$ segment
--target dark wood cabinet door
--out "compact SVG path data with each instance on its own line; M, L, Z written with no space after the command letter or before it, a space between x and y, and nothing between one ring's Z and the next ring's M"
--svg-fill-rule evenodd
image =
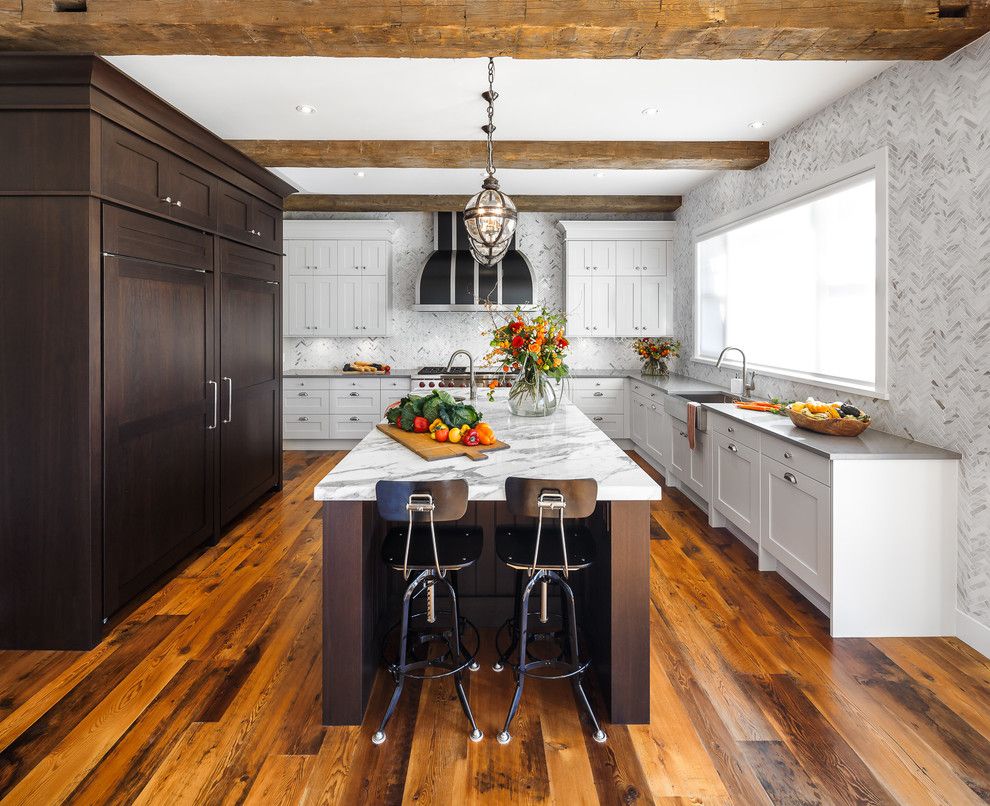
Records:
M218 201L220 180L213 175L174 155L168 165L168 174L165 185L172 200L169 213L174 219L211 230L216 229L218 212Z
M278 283L222 273L220 284L221 425L220 442L220 521L226 524L262 495L279 484L281 475L281 292Z
M258 199L253 199L253 219L258 247L268 250L279 250L282 242L282 212Z
M169 163L172 157L166 150L105 120L101 128L102 176L101 188L104 196L166 215L171 207L167 200L169 193L165 184Z
M251 247L243 244L224 239L219 239L220 249L220 266L223 273L279 282L281 276L283 259L281 255Z
M215 403L212 274L126 257L107 256L103 262L104 298L105 526L104 549L104 613L110 615L190 551L213 535L215 489L214 485Z
M221 182L219 194L218 227L220 233L234 239L241 241L252 242L257 238L251 233L254 229L253 196L225 182Z

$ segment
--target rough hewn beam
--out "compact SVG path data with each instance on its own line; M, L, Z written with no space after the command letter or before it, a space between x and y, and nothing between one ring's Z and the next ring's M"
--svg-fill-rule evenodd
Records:
M461 211L471 195L344 195L294 194L285 199L285 211L356 212ZM561 212L668 213L677 210L681 204L681 196L565 196L543 195L517 196L513 194L512 198L520 212Z
M643 141L501 141L496 142L496 159L499 167L533 169L561 168L608 169L750 169L767 162L770 145L766 142L736 141L716 142L682 141L661 142ZM237 140L229 143L261 164L269 167L392 168L476 168L485 165L486 147L483 141L417 141L401 140L383 141L355 140L333 141L305 140Z
M667 0L578 0L566 3L555 0L202 0L87 0L84 11L58 12L52 0L0 0L0 50L82 51L115 54L307 55L394 57L476 57L492 55L525 58L579 58L940 59L990 30L990 0Z

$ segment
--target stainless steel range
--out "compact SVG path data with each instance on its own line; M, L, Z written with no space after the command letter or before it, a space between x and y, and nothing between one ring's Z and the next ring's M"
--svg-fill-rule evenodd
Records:
M412 384L413 390L439 388L468 388L470 381L469 372L467 366L453 366L449 370L444 366L423 366L412 378ZM495 369L480 369L475 371L475 386L479 388L487 388L492 380L498 381L498 386L507 388L511 386L512 375Z

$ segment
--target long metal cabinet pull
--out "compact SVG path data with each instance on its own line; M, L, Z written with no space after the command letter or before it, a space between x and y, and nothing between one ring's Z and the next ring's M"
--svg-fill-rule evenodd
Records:
M219 412L219 402L218 383L214 380L209 380L208 383L213 387L213 421L212 425L208 426L206 430L212 430L217 429Z
M223 421L226 425L232 421L232 379L228 377L224 377L223 380L227 383L228 389L228 405L227 418Z

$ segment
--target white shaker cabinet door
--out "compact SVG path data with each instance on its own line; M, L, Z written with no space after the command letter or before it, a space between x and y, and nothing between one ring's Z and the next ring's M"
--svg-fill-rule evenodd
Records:
M338 296L339 278L331 275L316 275L309 280L312 293L313 320L310 334L317 336L338 336Z
M315 264L313 246L313 241L305 240L285 240L285 252L289 275L309 275L313 273Z
M641 242L642 259L641 270L642 276L653 277L666 276L668 272L667 261L669 241L649 240Z
M759 540L760 515L760 456L759 452L726 435L720 433L714 435L712 456L713 464L713 482L712 501L716 509L754 540Z
M350 275L341 275L338 279L338 336L361 336L362 301L361 297L362 279L357 273Z
M614 276L616 271L616 241L592 241L592 276Z
M592 335L592 278L577 275L567 277L566 284L566 312L567 320L566 327L568 335L572 337L583 337Z
M671 448L668 466L678 478L685 482L689 479L691 464L691 450L689 446L687 435L687 425L673 418L668 418L670 426L671 442Z
M592 272L592 241L568 241L566 249L566 274L572 276L579 276L590 277Z
M615 279L616 315L616 326L615 335L637 337L641 335L641 278L637 276L627 276L619 274Z
M631 424L630 435L633 442L638 446L645 448L647 444L647 410L648 404L638 395L633 394L631 399L630 408Z
M334 240L314 240L312 244L313 255L312 259L315 273L323 275L337 275L338 249L338 242Z
M366 275L361 280L361 335L370 336L385 336L387 331L387 277L383 275Z
M669 450L669 429L667 425L667 417L662 406L655 403L649 403L646 407L646 431L647 447L651 454L662 464L667 465Z
M294 275L290 274L287 279L287 285L284 302L287 312L285 322L286 336L313 336L314 312L313 277Z
M599 337L616 335L616 277L598 276L593 278L592 295L592 310L591 335Z
M664 277L644 276L640 280L639 328L635 335L658 336L670 335L671 330L671 298L668 278Z
M386 275L388 266L388 243L384 240L361 241L361 265L363 273L367 275Z
M762 456L762 505L761 548L767 551L803 581L827 600L831 601L831 533L830 490L826 485L767 457Z
M637 277L641 275L642 261L641 241L616 241L616 274L620 276L630 276Z
M343 276L347 275L354 276L360 275L362 262L362 241L350 241L342 240L338 241L337 254L337 273Z

